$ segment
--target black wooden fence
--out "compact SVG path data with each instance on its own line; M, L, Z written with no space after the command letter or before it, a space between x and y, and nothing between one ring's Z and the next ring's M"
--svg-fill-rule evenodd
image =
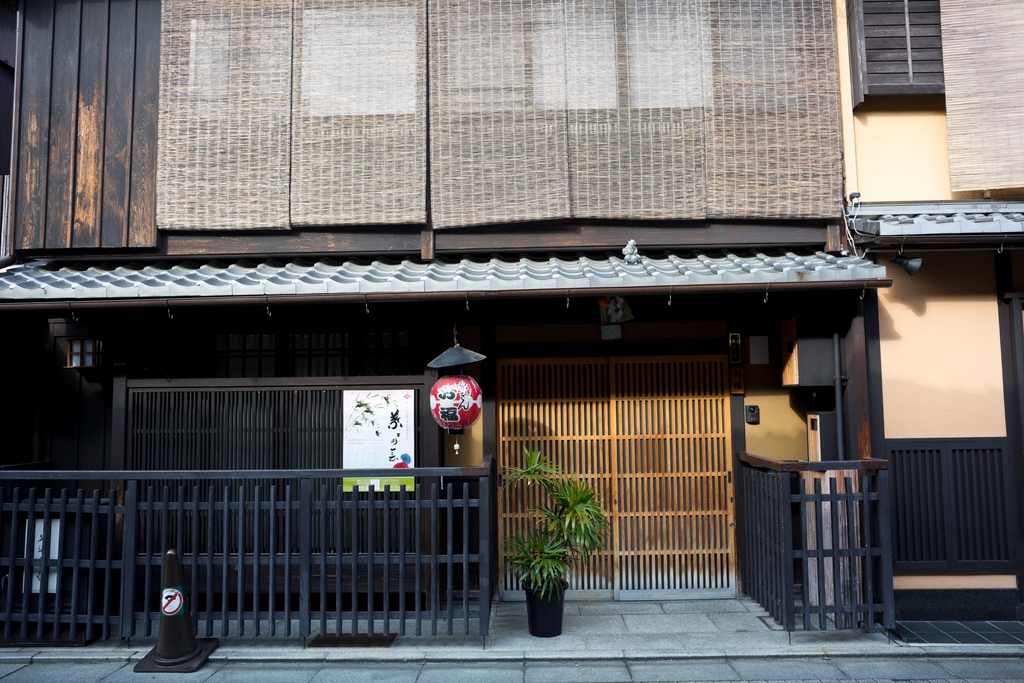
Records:
M738 540L743 591L758 601L786 630L826 628L829 622L839 629L879 623L886 628L894 627L894 620L887 461L867 460L836 462L779 462L741 453L737 469Z
M396 470L304 470L96 472L5 471L0 493L0 632L7 641L63 642L155 633L164 552L175 548L182 560L185 584L198 636L231 635L392 634L453 632L487 634L494 549L490 520L495 478L492 460L480 467L421 468L402 471L416 486L345 488L344 478L377 479L395 476Z

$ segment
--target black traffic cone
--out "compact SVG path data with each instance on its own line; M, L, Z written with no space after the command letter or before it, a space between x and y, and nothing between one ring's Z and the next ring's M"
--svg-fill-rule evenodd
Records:
M172 672L189 673L199 670L219 644L219 639L196 639L187 599L183 589L183 580L179 558L174 550L168 550L165 556L163 588L160 603L161 615L159 623L158 643L134 669L136 673L149 672Z

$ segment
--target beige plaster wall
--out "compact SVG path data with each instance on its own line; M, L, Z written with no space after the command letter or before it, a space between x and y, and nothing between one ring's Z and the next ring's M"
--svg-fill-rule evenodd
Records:
M906 97L892 96L870 96L853 112L856 161L855 167L847 166L848 190L856 186L863 202L900 201L931 201L952 199L949 174L945 101L943 95Z
M988 574L990 575L897 575L893 577L893 587L898 590L917 589L1017 589L1016 574L1002 575Z
M994 262L992 250L951 253L930 252L922 254L924 265L913 278L891 263L886 269L894 281L893 288L879 290L879 311L885 432L887 438L998 437L1006 435ZM878 262L887 263L891 254L878 254Z
M745 424L746 452L775 460L807 460L807 438L805 417L791 406L790 389L782 387L782 367L773 356L771 365L745 365L746 392L743 405L757 405L760 409L760 425Z

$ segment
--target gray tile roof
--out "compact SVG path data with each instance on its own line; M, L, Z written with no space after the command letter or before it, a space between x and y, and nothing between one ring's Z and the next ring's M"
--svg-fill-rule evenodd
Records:
M937 236L952 235L1024 234L1024 203L966 202L943 202L945 203L865 204L851 210L856 219L856 226L859 232L886 237L929 235Z
M804 255L789 252L774 254L760 252L741 255L731 252L714 255L695 253L682 255L666 252L659 255L644 255L636 265L627 264L621 256L535 257L419 261L413 260L338 260L196 261L141 263L67 263L33 262L11 266L0 272L0 301L119 299L248 296L396 294L439 292L501 292L598 288L602 289L668 286L750 284L872 280L885 277L885 267L854 256L838 257L821 252Z

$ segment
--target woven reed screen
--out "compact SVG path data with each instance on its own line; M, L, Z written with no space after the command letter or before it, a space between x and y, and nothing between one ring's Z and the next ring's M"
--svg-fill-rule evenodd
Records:
M758 217L791 218L838 215L842 193L838 84L832 4L821 0L722 0L712 3L713 104L707 117L708 183L708 217Z
M199 230L289 227L289 150L291 91L292 0L175 0L162 2L160 98L158 156L157 226L162 229Z
M941 11L951 189L955 192L1024 186L1024 118L1021 114L1020 94L1024 91L1024 5L1018 0L991 0L983 3L976 0L942 0Z
M426 59L425 4L418 0L296 0L293 98L291 220L294 225L421 223L426 220Z
M294 11L275 2L201 4L194 0L164 0L161 114L161 228L205 229L420 222L425 220L428 135L432 224L438 228L561 218L698 219L709 217L791 218L835 215L841 193L837 79L832 8L828 0L431 0L394 0L294 0Z

